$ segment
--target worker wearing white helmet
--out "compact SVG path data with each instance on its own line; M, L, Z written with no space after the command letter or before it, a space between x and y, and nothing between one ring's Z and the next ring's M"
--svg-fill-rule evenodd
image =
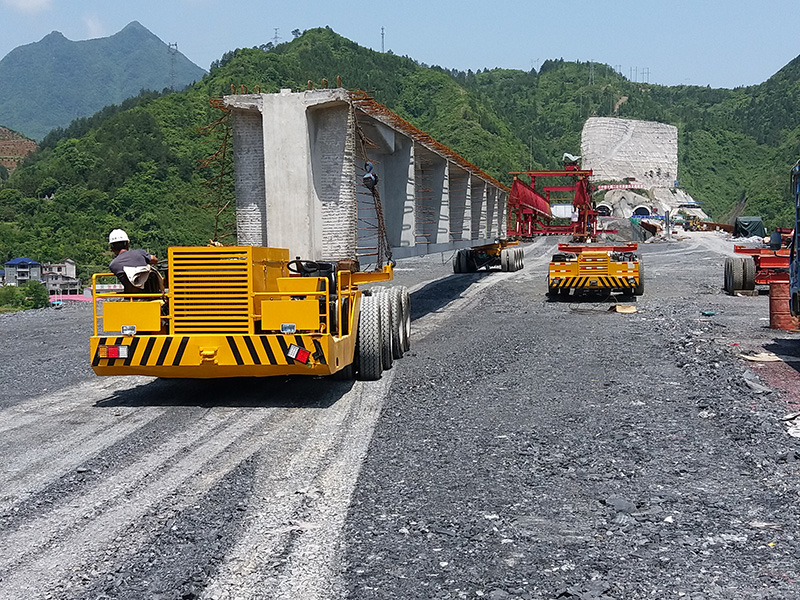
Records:
M138 285L140 277L137 275L145 275L142 279L146 281L150 266L158 263L157 257L141 249L129 249L130 240L126 232L121 229L113 229L109 235L109 244L115 255L109 266L110 270L114 273L123 285L125 293L134 293L142 291L142 286Z

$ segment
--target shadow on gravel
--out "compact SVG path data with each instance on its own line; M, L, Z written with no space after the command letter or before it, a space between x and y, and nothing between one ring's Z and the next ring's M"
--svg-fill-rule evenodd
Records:
M211 408L215 407L296 408L324 409L331 406L352 389L354 382L333 380L329 378L293 377L274 377L270 378L237 378L213 380L191 379L158 379L150 383L124 390L115 391L113 395L95 403L96 407L185 406Z
M794 361L785 360L785 364L797 371L800 372L800 339L796 338L779 339L773 339L771 343L764 344L764 349L777 355L781 356L798 358L798 360Z
M430 283L411 294L411 321L419 319L430 313L436 312L457 298L475 282L501 272L497 270L481 271L470 273L454 274L447 277Z
M559 294L559 295L547 295L547 301L553 303L573 303L577 304L592 303L623 304L635 304L637 301L637 297L620 293L596 292L585 292L580 294L573 293L568 295Z

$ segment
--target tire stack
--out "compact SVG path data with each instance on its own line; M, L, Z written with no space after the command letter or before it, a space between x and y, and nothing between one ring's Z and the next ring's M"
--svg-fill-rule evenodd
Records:
M726 293L732 295L740 291L751 291L755 290L756 269L754 258L747 256L745 257L729 257L725 259L724 268L724 281L723 286Z
M406 287L399 286L388 288L376 288L362 294L358 333L356 343L356 358L358 379L372 381L380 379L383 370L392 368L394 359L402 358L404 353L410 349L410 296Z
M522 269L524 265L524 253L522 248L514 247L511 247L502 249L500 255L501 271L506 272L512 272Z

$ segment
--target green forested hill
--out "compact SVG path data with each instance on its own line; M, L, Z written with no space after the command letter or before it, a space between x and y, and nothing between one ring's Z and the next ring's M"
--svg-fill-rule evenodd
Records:
M113 227L125 227L137 243L163 256L168 245L205 243L213 233L213 213L204 183L214 173L197 169L198 162L214 150L214 141L204 138L197 130L220 116L207 100L230 92L232 85L272 92L282 88L305 89L309 80L317 83L341 76L346 87L365 89L390 108L499 179L508 181L508 170L557 166L563 152L580 153L580 131L587 116L616 116L664 121L679 127L680 183L719 220L745 199L747 214L762 214L770 225L788 224L792 213L788 193L788 171L800 154L800 58L759 86L726 90L687 86L669 87L630 82L605 65L546 60L538 73L498 69L465 73L421 65L411 59L365 49L327 29L315 29L286 44L233 51L220 58L202 80L186 91L167 95L145 94L47 135L40 150L0 188L0 261L22 255L53 261L69 255L82 265L105 265L105 235Z
M0 60L0 123L38 141L53 128L67 125L75 118L90 115L105 106L120 102L144 90L180 89L202 78L205 72L182 54L173 49L135 20L115 34L108 37L72 42L55 30L38 42L17 47Z

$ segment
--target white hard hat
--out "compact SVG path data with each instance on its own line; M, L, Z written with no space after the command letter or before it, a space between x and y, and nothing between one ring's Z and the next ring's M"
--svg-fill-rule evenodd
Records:
M109 244L112 244L116 242L130 242L127 234L124 230L120 229L115 229L110 232L109 237Z

